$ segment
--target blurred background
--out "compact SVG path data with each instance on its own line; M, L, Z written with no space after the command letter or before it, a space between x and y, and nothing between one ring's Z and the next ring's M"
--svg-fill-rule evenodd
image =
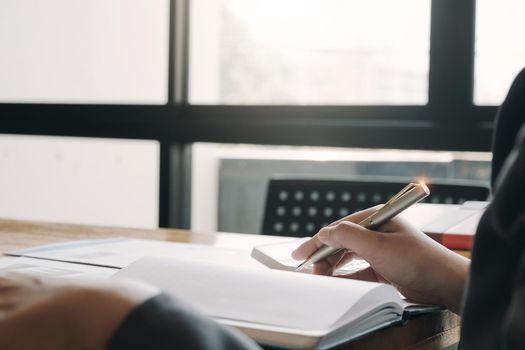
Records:
M274 178L357 179L380 178L406 182L423 177L432 182L489 185L492 120L515 75L525 66L525 24L521 17L525 3L517 0L395 0L1 0L0 11L0 217L32 220L137 227L178 227L196 230L261 233L269 181Z

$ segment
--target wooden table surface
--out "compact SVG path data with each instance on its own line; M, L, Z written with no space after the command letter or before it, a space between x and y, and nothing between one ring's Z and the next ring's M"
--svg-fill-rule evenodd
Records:
M227 248L248 249L255 244L268 243L282 238L255 235L222 233L198 233L184 230L170 229L156 229L152 230L144 229L107 227L8 220L0 220L0 248L2 252L39 245L73 240L88 239L98 239L121 236L179 242L196 243ZM344 344L336 349L380 349L384 350L395 349L427 350L442 349L459 342L460 318L447 310L436 313L424 315L408 321L405 325L387 328L373 333L355 341Z

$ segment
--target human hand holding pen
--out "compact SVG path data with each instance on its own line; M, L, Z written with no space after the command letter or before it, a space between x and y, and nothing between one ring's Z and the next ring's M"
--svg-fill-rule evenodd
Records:
M359 222L359 225L369 229L375 229L394 217L412 205L418 202L430 194L429 190L425 184L421 182L418 184L410 183L386 202L386 203L370 215ZM344 250L344 248L335 248L327 245L323 245L296 268L296 271L300 271L319 261L323 260Z
M332 275L337 268L351 261L354 257L359 256L370 264L369 268L344 276L344 277L370 281L390 283L400 290L407 298L417 302L445 305L455 312L459 312L462 292L469 266L469 260L449 250L433 240L402 218L396 217L385 223L377 230L371 230L356 224L377 211L378 207L373 207L346 217L320 230L316 235L296 249L291 255L297 260L304 260L323 245L346 249L338 253L314 264L313 274Z

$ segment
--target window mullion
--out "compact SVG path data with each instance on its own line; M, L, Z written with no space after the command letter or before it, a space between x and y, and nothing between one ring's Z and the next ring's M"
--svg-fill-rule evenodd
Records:
M442 111L438 115L439 121L446 121L450 119L466 121L469 117L472 105L473 91L474 57L475 13L475 0L433 0L431 9L431 39L429 85L429 106L433 109Z

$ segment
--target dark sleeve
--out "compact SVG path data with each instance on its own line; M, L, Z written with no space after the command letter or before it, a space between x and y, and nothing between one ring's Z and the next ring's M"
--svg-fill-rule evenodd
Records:
M138 350L149 349L162 350L166 349L219 350L261 350L259 346L250 339L235 329L224 326L205 316L198 313L183 303L165 294L159 294L136 307L121 324L110 340L107 350Z
M525 121L525 68L516 77L507 95L505 100L498 111L495 122L492 146L493 159L492 162L492 184L494 184L506 159L513 147L518 132Z
M525 125L520 130L514 149L510 152L501 168L500 173L495 184L495 194L492 202L484 214L479 224L474 243L469 280L463 311L463 322L461 330L461 349L467 350L490 349L525 349L525 196Z
M522 126L519 132L518 140L513 150L509 155L501 170L501 176L497 179L496 188L499 197L494 199L495 205L493 219L501 233L501 239L506 243L507 249L506 255L515 258L506 268L514 273L506 283L510 291L509 298L504 306L504 313L498 334L500 337L502 349L525 349L525 215L525 126ZM525 92L522 95L525 101Z

